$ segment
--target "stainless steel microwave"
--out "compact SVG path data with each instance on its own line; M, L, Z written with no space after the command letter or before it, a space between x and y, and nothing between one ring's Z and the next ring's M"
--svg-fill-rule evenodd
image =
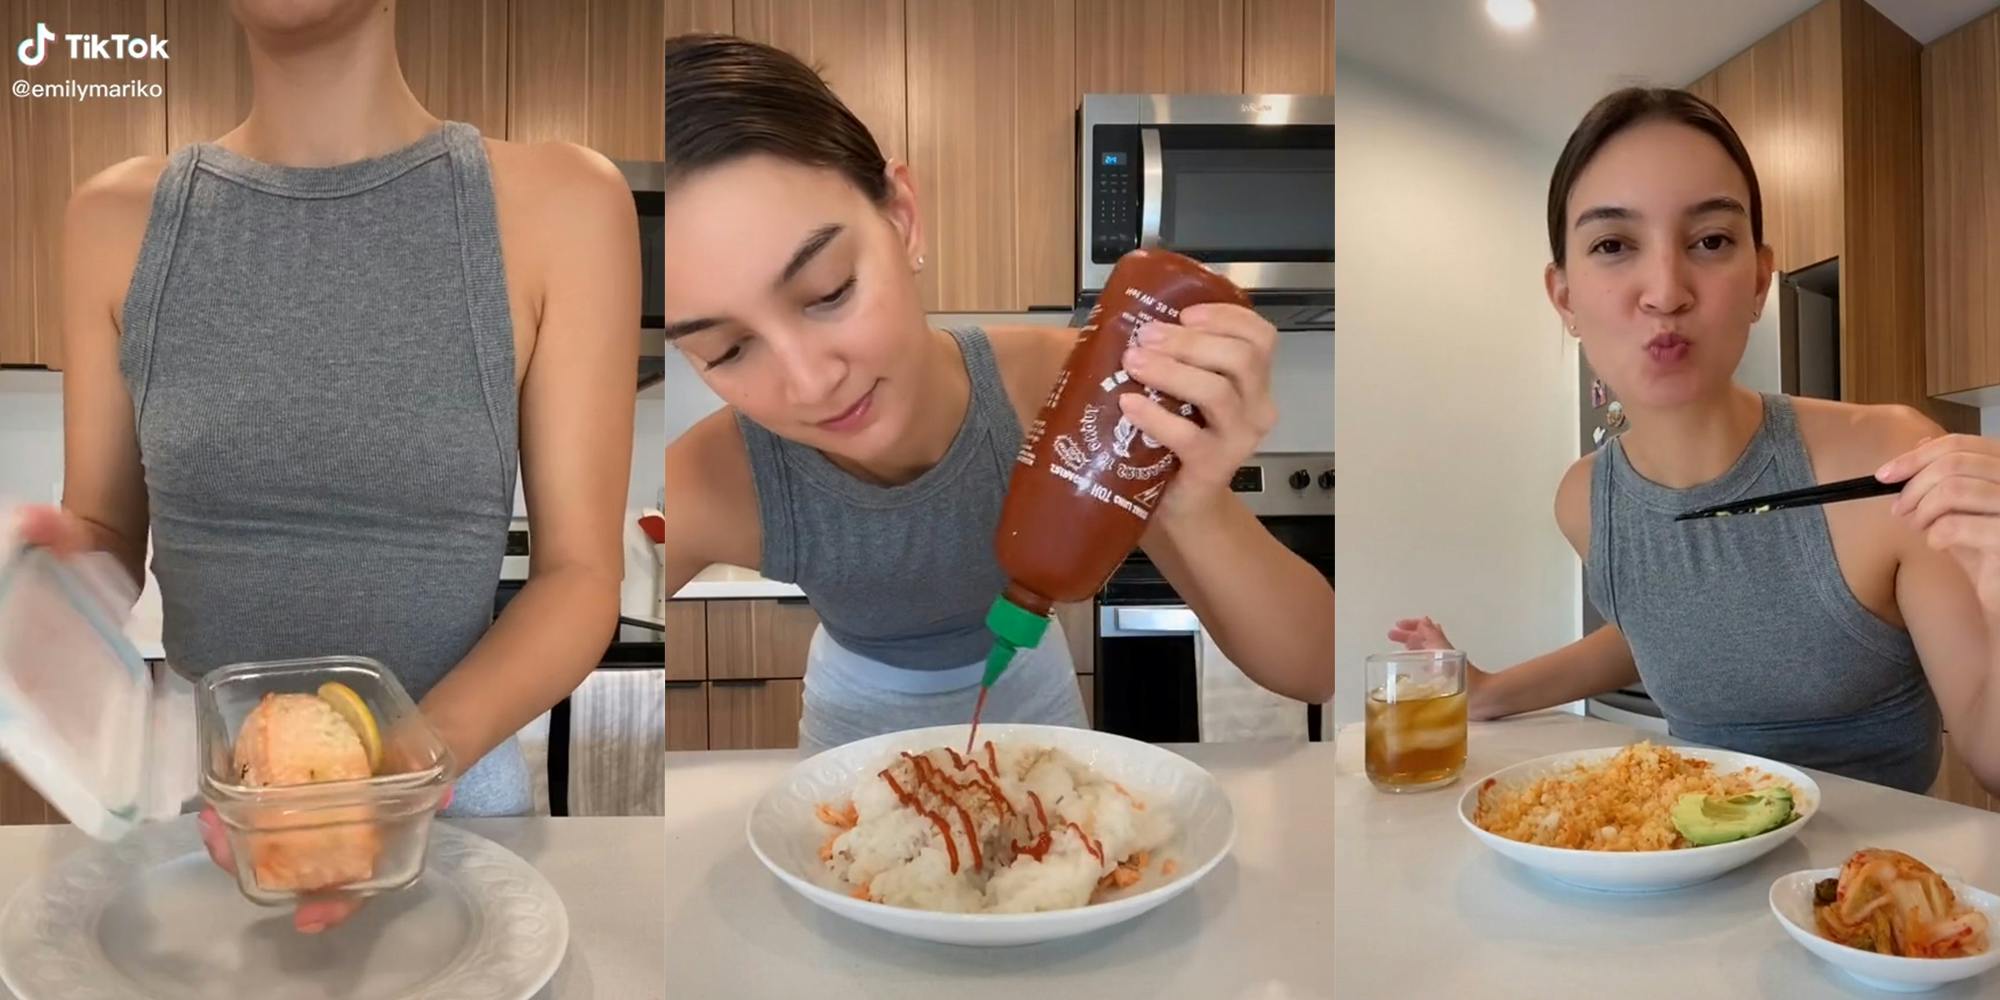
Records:
M1260 306L1290 304L1302 307L1288 312L1297 325L1331 326L1334 261L1334 98L1326 95L1180 95L1094 94L1083 97L1079 113L1078 305L1100 292L1118 258L1137 247L1162 246L1198 259L1244 288Z

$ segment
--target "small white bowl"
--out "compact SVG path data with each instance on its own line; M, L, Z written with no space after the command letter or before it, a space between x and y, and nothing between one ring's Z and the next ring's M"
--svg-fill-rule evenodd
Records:
M1905 958L1864 951L1827 939L1819 934L1813 912L1814 885L1822 879L1839 877L1838 868L1798 871L1779 878L1770 889L1770 908L1781 926L1798 944L1868 987L1884 991L1909 993L1926 991L1983 974L2000 966L2000 950L1990 940L1988 950L1976 956L1942 959ZM2000 898L1945 874L1945 881L1961 901L1985 914L1995 933L2000 933Z
M841 889L816 853L828 830L815 816L816 804L847 799L859 781L866 780L900 752L964 745L969 726L955 725L894 733L833 748L799 763L758 801L748 818L746 831L752 851L781 881L813 903L843 917L896 934L941 943L988 947L1025 945L1085 934L1138 917L1189 889L1227 856L1236 835L1232 806L1213 776L1194 762L1163 748L1107 733L1064 727L1017 724L982 724L980 737L1056 747L1129 789L1152 808L1167 811L1178 830L1161 853L1179 862L1174 876L1149 874L1126 894L1078 908L1035 913L975 914L933 912L854 899Z
M1459 813L1465 827L1497 853L1565 884L1594 891L1633 893L1668 891L1706 882L1753 861L1791 840L1816 812L1820 802L1820 788L1804 772L1784 764L1736 752L1696 747L1669 747L1679 755L1711 761L1719 772L1730 773L1749 767L1789 783L1799 792L1795 799L1796 818L1784 826L1754 837L1722 844L1664 851L1616 852L1557 848L1520 842L1488 832L1474 822L1480 788L1490 781L1502 786L1518 785L1613 757L1625 748L1621 746L1551 755L1508 767L1472 784L1461 797Z

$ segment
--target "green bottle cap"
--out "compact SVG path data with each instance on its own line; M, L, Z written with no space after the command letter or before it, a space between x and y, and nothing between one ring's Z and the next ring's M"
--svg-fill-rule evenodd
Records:
M988 656L986 668L982 681L982 687L990 687L1005 670L1018 650L1037 646L1046 632L1050 621L1049 617L1020 607L1002 596L996 600L989 610L987 625L997 638Z

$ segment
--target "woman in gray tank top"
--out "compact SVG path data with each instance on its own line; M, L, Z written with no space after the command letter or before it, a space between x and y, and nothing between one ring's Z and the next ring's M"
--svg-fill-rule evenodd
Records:
M234 5L251 48L253 111L220 140L116 165L80 187L69 209L64 260L66 459L63 512L44 512L36 531L54 547L107 549L141 580L149 533L162 602L167 664L188 679L230 663L336 654L370 655L393 669L450 746L459 768L449 813L518 814L532 809L529 775L513 734L573 689L597 663L615 626L631 433L632 318L639 311L636 225L629 191L608 161L576 146L521 146L484 139L469 125L435 120L411 94L396 64L393 4L356 0L319 5L306 24L291 5L242 0ZM494 602L519 460L537 546L532 577L495 623ZM310 931L342 919L351 907L338 900L302 906L296 921Z
M870 133L811 70L789 54L737 38L693 35L668 42L665 155L673 180L664 204L665 311L670 339L727 406L672 443L666 452L666 588L671 592L713 562L741 565L801 586L821 620L805 673L801 744L812 750L888 731L968 720L990 642L984 615L1005 584L992 551L994 534L1024 422L1048 394L1076 333L1046 328L932 330L919 291L925 236L908 168L885 161ZM1241 669L1274 692L1317 702L1331 697L1333 590L1320 575L1273 539L1226 488L1231 474L1275 419L1267 385L1275 331L1247 310L1188 311L1190 329L1158 327L1164 341L1130 359L1136 377L1200 404L1210 424L1206 431L1163 411L1133 411L1134 423L1178 452L1184 464L1143 545ZM1017 661L992 689L985 719L1085 726L1086 718L1059 627Z
M1760 395L1731 381L1773 276L1754 169L1734 131L1715 108L1684 91L1629 89L1605 97L1575 130L1554 171L1548 208L1550 301L1630 417L1630 430L1572 466L1557 489L1556 520L1584 562L1588 594L1608 624L1576 643L1501 672L1473 671L1470 711L1488 719L1563 704L1643 681L1675 736L1918 792L1929 789L1939 771L1941 723L1982 784L2000 790L2000 683L1993 682L1996 650L1965 572L1981 557L1934 548L1935 518L1920 496L1951 467L1932 461L1953 448L1968 455L1985 447L1962 437L1934 452L1897 458L1941 429L1915 409ZM1873 473L1894 481L1929 463L1938 465L1903 497L1678 523L1673 515L1706 505ZM1399 621L1390 638L1414 646L1450 646L1435 622Z

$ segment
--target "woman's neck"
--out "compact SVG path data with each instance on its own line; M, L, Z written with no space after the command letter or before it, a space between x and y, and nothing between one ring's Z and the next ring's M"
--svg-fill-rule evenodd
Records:
M926 328L927 361L923 373L917 379L909 433L888 452L864 463L836 457L835 463L860 478L883 485L898 485L913 481L941 462L956 438L970 410L972 386L957 339L945 331Z
M1723 475L1735 464L1759 429L1763 419L1762 397L1756 392L1731 384L1717 395L1679 407L1631 413L1632 429L1621 437L1621 446L1636 472L1651 481L1670 488L1685 489L1709 482Z
M250 46L253 104L246 121L217 141L223 148L260 161L287 166L310 167L332 166L376 157L411 144L435 129L439 122L418 101L403 78L396 55L393 10L383 5L365 5L355 23L318 26L309 34L259 39Z

